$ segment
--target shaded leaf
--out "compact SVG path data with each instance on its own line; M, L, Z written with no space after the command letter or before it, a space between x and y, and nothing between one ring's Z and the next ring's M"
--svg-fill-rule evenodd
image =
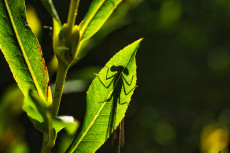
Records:
M28 94L28 95L25 96L24 104L23 105L23 109L27 114L35 127L40 131L46 133L50 132L49 131L49 126L54 128L56 133L57 133L64 128L66 129L67 133L71 135L75 134L76 131L79 126L79 122L76 120L71 116L60 116L52 118L52 122L51 119L51 113L47 104L43 101L34 93L33 93L31 89Z
M45 101L51 103L52 99L49 84L49 79L47 69L45 65L45 62L42 56L42 52L41 47L38 42L38 41L28 25L26 20L25 9L25 5L24 0L2 0L0 3L0 48L4 55L9 65L15 79L18 84L24 95L31 89L38 92L39 96Z
M125 48L115 55L104 67L93 81L88 90L87 95L87 106L86 113L82 129L80 133L73 142L67 151L68 153L77 152L83 152L92 153L96 151L106 140L113 131L118 125L124 117L130 101L134 90L136 86L136 67L135 58L136 52L141 41L140 39ZM118 68L122 68L119 74L115 69L120 69ZM111 124L113 126L111 130L108 129ZM130 83L125 84L125 80ZM112 122L111 118L115 119ZM123 85L119 84L120 83L127 85ZM114 75L116 77L114 80ZM115 112L112 111L115 110Z
M50 117L50 114L49 109L47 104L38 97L36 93L33 93L32 89L31 91L30 89L27 95L25 95L25 97L23 105L23 109L27 114L35 127L40 131L46 133L50 132L49 131L50 119L48 116L49 115Z
M61 24L61 21L60 20L57 12L52 1L53 0L41 0L42 3L53 18L55 18L56 21L60 24Z
M108 18L117 6L122 0L93 0L85 17L81 24L80 23L79 27L81 38L81 40L85 40L90 38L92 36L98 31Z

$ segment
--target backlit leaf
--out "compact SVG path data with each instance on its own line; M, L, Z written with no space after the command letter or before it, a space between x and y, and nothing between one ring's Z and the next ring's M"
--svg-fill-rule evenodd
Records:
M82 129L80 133L73 142L67 151L69 153L76 152L81 153L85 152L89 153L93 153L104 143L111 133L118 125L124 117L130 101L134 90L136 86L136 65L135 58L136 52L141 41L140 39L125 48L116 54L105 66L99 73L90 86L87 95L87 104L86 113ZM112 129L108 130L110 125L113 125ZM115 119L111 124L111 118ZM115 112L112 111L115 110Z
M0 48L4 55L9 65L15 79L18 84L24 95L31 89L38 92L39 97L48 102L51 103L52 99L51 94L49 83L49 79L47 69L45 65L45 62L43 58L41 47L38 42L37 38L35 36L32 32L26 20L25 9L25 5L24 0L1 0L0 3Z
M108 18L117 6L122 0L93 0L87 13L83 21L82 22L79 27L81 38L81 40L85 40L90 38L92 36L98 31Z

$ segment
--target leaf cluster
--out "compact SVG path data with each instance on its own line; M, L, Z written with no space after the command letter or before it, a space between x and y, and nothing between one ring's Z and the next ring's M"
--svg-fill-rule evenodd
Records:
M100 29L121 1L122 0L93 0L85 17L79 25L75 25L76 16L79 4L79 0L71 0L67 23L62 24L51 0L40 0L53 18L53 47L54 53L58 61L57 75L56 79L55 88L52 97L48 72L43 56L41 47L36 37L29 26L26 19L25 4L24 0L1 0L0 5L0 47L18 85L25 97L22 108L27 114L34 126L43 133L43 144L41 152L50 152L54 145L58 133L61 129L65 128L69 134L74 134L79 126L79 122L70 116L58 116L58 112L60 104L67 72L71 65L76 63L83 53L82 44L86 42ZM135 55L142 38L126 47L115 55L110 60L94 79L87 93L87 105L84 123L80 132L76 137L66 152L95 152L106 140L113 131L119 124L124 117L136 85L136 68ZM111 122L111 117L115 118L111 132L107 132ZM118 71L118 66L123 68ZM127 80L131 80L131 83L127 83ZM125 89L131 91L126 93ZM107 74L112 77L107 78ZM105 84L109 84L108 88Z

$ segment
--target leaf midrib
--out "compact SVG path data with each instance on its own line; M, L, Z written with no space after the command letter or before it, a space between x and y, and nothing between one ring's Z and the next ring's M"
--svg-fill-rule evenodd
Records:
M31 66L28 58L25 52L25 49L22 43L17 30L16 25L14 22L13 17L11 13L11 11L9 7L9 5L7 1L8 0L3 0L5 1L5 5L12 24L12 26L16 35L16 37L18 41L20 47L25 61L27 65L32 78L33 82L34 83L38 93L40 97L44 99L45 101L45 97L42 92L40 88L37 80Z
M86 130L83 134L82 136L74 147L71 151L71 153L73 153L73 152L78 146L84 138L85 136L88 132L94 123L95 121L98 117L101 111L104 107L106 103L105 101L103 104L96 115L95 116L90 124ZM115 85L107 97L106 101L109 97L110 97L114 90L116 86L118 81L120 78L122 74L123 73L121 73L115 84ZM135 55L135 53L137 49L137 46L135 50L128 60L128 61L125 66L123 70L125 69L130 61L130 60L133 55L134 53Z
M81 34L81 38L82 38L84 34L86 29L92 20L95 16L98 11L104 3L105 1L106 0L102 0L101 2L92 14L89 18L88 21L86 19L87 23L86 21L84 25L83 23L82 31L83 30Z

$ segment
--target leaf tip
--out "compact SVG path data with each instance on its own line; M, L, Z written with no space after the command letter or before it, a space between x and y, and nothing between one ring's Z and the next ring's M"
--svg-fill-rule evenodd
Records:
M138 46L139 46L139 45L144 38L141 38L132 43L135 44Z
M145 38L141 38L136 41L139 43Z

